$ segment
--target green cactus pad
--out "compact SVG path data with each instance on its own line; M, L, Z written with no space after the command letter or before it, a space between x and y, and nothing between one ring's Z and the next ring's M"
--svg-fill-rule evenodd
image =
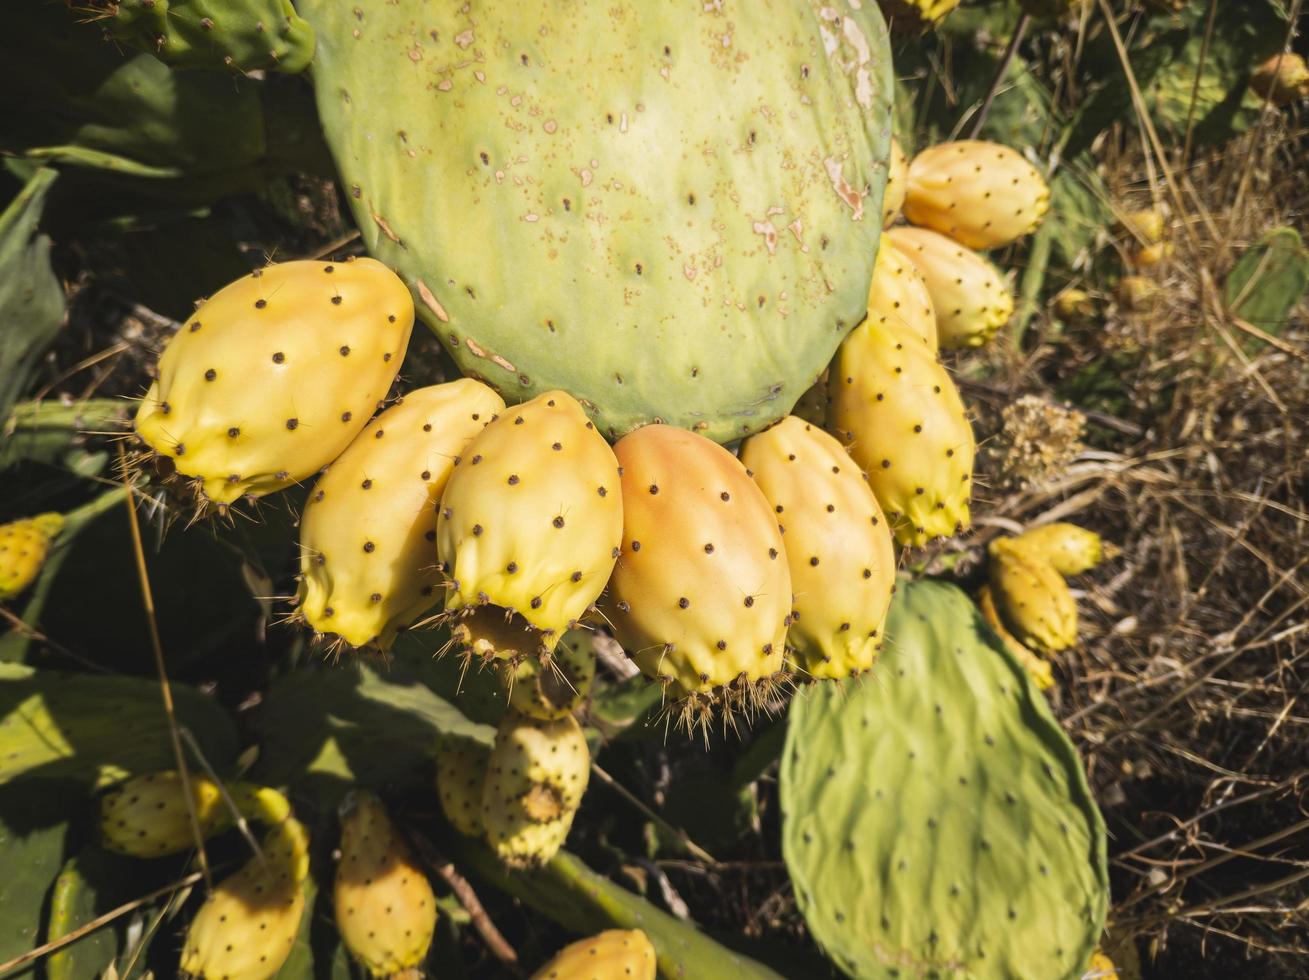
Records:
M828 362L843 336L863 318L878 234L890 139L891 66L886 29L875 4L841 0L820 6L807 0L568 3L425 4L410 0L360 7L331 0L307 0L300 8L319 33L314 72L321 119L369 252L398 269L414 291L420 313L466 373L488 382L513 404L557 387L576 395L610 438L657 418L726 442L782 418Z
M293 73L305 70L314 54L313 29L297 15L289 0L87 0L84 7L76 0L69 1L77 12L100 18L108 38L151 53L173 68L229 69L234 71L271 70Z
M1080 977L1104 926L1108 897L1105 827L1088 790L1079 758L1024 670L984 626L973 604L954 586L928 581L902 586L893 604L879 672L870 680L812 686L792 704L782 766L783 850L800 907L815 938L846 973L859 978L887 977L1052 980Z
M1231 313L1266 333L1280 336L1295 308L1302 302L1309 287L1309 253L1299 232L1290 226L1275 227L1266 233L1236 261L1224 284L1224 301Z

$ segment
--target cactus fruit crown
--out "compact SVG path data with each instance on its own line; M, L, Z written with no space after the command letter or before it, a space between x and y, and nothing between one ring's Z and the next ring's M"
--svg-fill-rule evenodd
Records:
M401 281L379 261L363 258L345 262L294 261L266 266L230 284L204 302L169 340L158 362L158 376L137 408L135 430L150 451L144 459L158 476L192 494L200 513L213 508L222 513L241 497L259 497L309 478L347 449L385 397L404 357L413 321L413 301Z
M498 666L498 675L511 707L525 714L545 720L554 720L572 712L585 701L590 691L596 673L596 656L589 631L579 629L568 632L552 653L538 658L526 658L516 663L505 663Z
M648 937L640 929L626 930L608 930L568 945L532 975L531 980L628 980L655 980L657 967L656 952Z
M368 251L397 268L418 297L420 314L466 374L486 381L512 403L558 387L574 392L609 439L656 420L694 429L718 441L736 440L784 416L864 313L886 179L893 85L888 33L875 3L864 0L775 4L625 1L562 5L523 0L471 5L398 2L358 6L331 0L305 0L296 6L318 31L314 86L322 124Z
M615 455L576 400L563 391L549 391L500 415L472 440L463 454L454 458L454 467L441 498L436 527L437 551L448 582L445 619L451 624L453 642L471 655L514 661L551 652L565 631L578 627L604 588L619 552L623 515L622 489Z

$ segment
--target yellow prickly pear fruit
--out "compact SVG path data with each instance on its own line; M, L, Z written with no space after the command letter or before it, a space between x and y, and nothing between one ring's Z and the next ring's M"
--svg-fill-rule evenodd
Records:
M792 606L792 582L775 513L738 458L714 442L689 431L665 425L648 425L624 437L614 447L622 468L624 519L622 555L609 586L606 613L620 643L647 676L673 686L672 696L691 696L697 701L750 702L757 688L783 669L785 636Z
M436 556L437 507L455 461L505 404L491 388L470 378L408 392L401 401L374 418L320 478L308 500L301 525L301 576L297 611L316 631L337 635L356 648L373 642L388 647L397 630L440 601L442 580Z
M1300 54L1293 52L1283 52L1273 56L1258 66L1252 74L1250 85L1255 93L1277 105L1283 105L1309 96L1309 66Z
M1031 529L1019 535L1006 544L1024 549L1035 557L1047 561L1062 575L1066 577L1080 574L1096 566L1101 561L1103 554L1102 540L1098 534L1070 523L1058 522Z
M403 360L414 318L413 300L403 282L384 265L364 257L348 262L295 261L270 265L232 283L208 299L170 340L159 360L158 377L137 409L135 431L170 470L190 479L199 501L222 509L243 496L261 496L306 479L342 453L383 400Z
M105 795L100 802L99 822L101 843L106 850L137 857L156 857L185 851L196 845L180 772L169 770L135 776ZM211 779L195 774L189 774L190 793L199 829L205 837L225 827L228 815L219 788Z
M439 743L436 758L438 798L447 820L458 832L471 837L480 837L484 834L481 815L483 790L491 750L479 743L465 738L445 737Z
M216 886L193 919L184 941L180 966L182 973L205 980L266 980L278 972L290 954L298 934L305 904L303 883L308 873L308 833L296 819L290 818L270 830L262 843L262 854L253 856L239 871Z
M424 870L415 862L405 841L396 831L381 801L371 792L359 791L349 794L341 806L341 855L334 882L334 910L338 929L349 952L375 977L392 977L416 970L427 956L436 925L437 909L432 889Z
M888 176L883 199L883 227L889 227L900 218L905 198L907 184L908 160L897 138L892 137L888 165Z
M1143 312L1154 306L1159 297L1159 288L1152 280L1143 276L1129 275L1121 278L1116 289L1116 297L1120 306L1130 311Z
M564 632L577 626L602 591L617 558L622 533L623 503L616 456L573 397L563 391L552 391L506 411L481 432L457 461L443 494L437 524L437 547L450 587L445 600L456 642L476 655L513 659L523 654L549 653Z
M893 242L916 266L927 286L935 313L938 341L941 348L952 349L982 346L1008 321L1013 311L1013 297L1000 271L987 259L965 248L944 235L924 228L897 227L887 232Z
M1090 294L1083 290L1069 287L1057 295L1054 301L1055 312L1061 319L1072 322L1088 320L1096 314L1096 305Z
M899 543L917 547L968 526L975 441L961 397L944 366L914 337L901 330L877 328L867 321L850 334L838 352L830 385L828 426L865 473Z
M933 26L959 5L960 0L879 0L885 17L890 27L897 32L906 33L919 31Z
M516 868L538 867L553 858L566 838L589 781L590 755L581 727L571 715L552 721L532 718L510 709L501 721L490 757L483 789L482 820L485 837L504 863Z
M1081 980L1119 980L1119 975L1115 965L1111 959L1101 951L1097 949L1093 954L1090 962Z
M782 527L795 601L787 642L797 658L800 671L818 679L837 679L858 674L872 667L882 643L882 631L894 588L896 563L891 531L864 473L836 439L820 429L791 415L744 442L740 459L764 493Z
M1172 244L1168 242L1157 242L1134 251L1131 262L1137 267L1143 269L1153 268L1172 256L1174 251Z
M1075 601L1064 579L1048 561L1036 557L1024 548L1013 545L1011 539L1000 539L991 546L988 566L991 595L999 618L1020 643L1042 654L1051 654L1072 646L1077 639L1077 611Z
M1125 232L1142 243L1147 245L1160 242L1164 239L1166 230L1166 220L1162 211L1156 208L1149 208L1123 213L1120 224Z
M588 698L596 670L596 657L589 631L573 630L565 635L553 653L539 658L526 658L516 664L504 663L497 668L510 705L521 713L544 720L554 720L572 712Z
M656 980L657 964L656 951L646 934L640 930L609 930L568 945L534 974L530 980L619 980Z
M891 324L900 326L920 337L934 354L938 348L936 317L931 296L926 282L914 262L898 249L888 234L883 234L873 272L868 301L868 319L880 326Z
M44 562L52 542L63 526L63 516L57 513L46 513L37 516L0 525L0 601L12 598L20 594L34 581Z
M909 164L904 213L909 222L938 231L970 249L1000 248L1035 230L1049 208L1050 190L1040 172L1012 148L989 141L963 140L934 145L917 154Z
M976 603L984 619L998 635L1010 651L1026 670L1041 691L1048 690L1055 684L1051 665L1019 642L1005 627L995 606L989 586L984 586L979 590Z

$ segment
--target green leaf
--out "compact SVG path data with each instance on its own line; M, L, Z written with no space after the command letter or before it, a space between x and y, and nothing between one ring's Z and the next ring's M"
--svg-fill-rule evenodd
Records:
M7 417L11 407L27 387L38 358L62 327L65 307L63 288L50 266L50 239L38 231L47 196L57 176L54 170L43 168L36 171L19 194L0 215L0 417Z
M152 680L36 669L14 664L0 664L0 786L21 779L67 779L84 785L103 786L131 774L176 766L158 683ZM223 708L209 697L183 685L171 685L178 723L191 731L211 764L220 771L228 766L236 751L235 726Z

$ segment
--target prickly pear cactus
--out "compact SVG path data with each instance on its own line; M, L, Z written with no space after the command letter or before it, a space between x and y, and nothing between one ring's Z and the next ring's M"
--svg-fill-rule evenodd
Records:
M738 459L725 449L687 430L658 425L641 428L620 440L614 449L621 465L625 506L622 555L609 585L605 611L619 641L645 674L670 687L669 698L687 698L688 709L700 704L751 705L761 686L764 690L783 669L784 643L792 605L792 582L774 510Z
M914 263L926 283L932 299L940 347L946 349L979 347L988 342L1013 313L1013 297L999 269L984 257L966 248L943 234L924 228L896 227L886 233L898 249Z
M1279 335L1284 331L1296 307L1304 300L1309 284L1309 253L1299 232L1290 226L1271 228L1250 248L1239 257L1227 277L1223 289L1224 302L1231 313L1268 334ZM1250 345L1258 345L1261 341L1251 338Z
M936 537L948 536L968 526L975 442L963 403L947 371L916 335L892 327L886 329L865 321L843 344L830 378L828 426L868 475L871 485L899 543L919 547Z
M937 231L972 249L1000 248L1035 230L1049 208L1050 190L1043 177L1023 156L1010 147L988 141L966 140L936 144L917 154L909 164L904 211L908 221Z
M981 623L979 614L964 593L949 585L923 580L902 587L892 608L879 682L811 686L792 703L780 775L783 850L798 902L814 936L843 971L857 978L966 977L976 980L1077 980L1103 929L1108 897L1105 828L1089 792L1077 754L1025 672Z
M891 27L894 31L907 33L927 29L938 23L959 4L961 0L878 0Z
M1004 643L1006 647L1018 662L1024 666L1038 688L1043 691L1050 689L1054 684L1053 670L1049 662L1034 653L1017 640L1006 628L1000 617L991 594L990 587L983 585L977 594L976 603L985 621Z
M23 592L36 578L53 542L63 525L63 516L57 513L45 513L37 516L0 525L0 601L11 599Z
M552 721L540 720L509 710L500 724L488 763L482 798L482 820L485 837L502 861L513 868L537 868L552 858L565 841L589 780L590 754L580 726L571 715Z
M1001 619L1018 640L1026 646L1044 654L1055 653L1077 643L1077 606L1063 577L1048 560L1035 556L1009 539L1001 539L991 544L988 566L991 594Z
M564 632L577 627L603 589L617 559L622 530L622 491L615 455L574 398L562 391L549 391L504 413L485 428L457 460L441 498L436 528L437 549L450 586L445 600L455 642L475 655L508 659L551 652Z
M1058 573L1066 577L1082 574L1099 564L1103 556L1103 546L1100 536L1094 532L1066 522L1056 522L1028 530L1012 539L1012 545L1024 549L1030 554L1051 564Z
M655 950L648 937L640 929L628 930L613 929L578 941L567 946L532 975L532 980L590 980L594 978L631 978L635 980L655 980L657 963Z
M866 476L837 440L818 428L791 415L777 425L744 441L740 458L772 506L783 533L795 600L787 643L794 650L800 675L823 679L855 676L871 668L882 646L885 619L895 585L896 561L891 531Z
M457 458L505 404L489 387L469 378L408 392L401 401L374 418L319 480L306 503L300 531L301 576L297 613L318 632L336 635L356 648L372 643L388 647L397 630L410 624L416 616L442 601L442 577L437 567L435 541L438 503Z
M469 739L448 736L441 739L436 755L437 788L440 805L448 821L458 832L471 837L480 837L484 834L481 816L483 790L490 752L487 746Z
M314 30L296 14L289 0L78 0L78 13L98 18L108 38L149 52L174 68L226 68L243 73L258 69L296 73L306 69L314 53Z
M660 418L726 442L754 431L785 415L863 314L881 212L890 136L891 69L886 28L873 3L838 0L822 5L796 0L650 3L640 0L560 6L517 0L481 5L399 2L359 7L330 0L308 0L299 7L319 33L314 69L320 116L369 251L400 270L419 299L419 312L467 374L487 381L513 403L557 387L573 391L609 438Z
M290 954L298 934L305 905L304 883L308 873L308 832L297 820L292 817L271 829L262 842L262 855L253 856L240 870L217 885L194 917L184 939L180 968L183 974L206 980L266 980L276 974Z
M177 770L169 770L135 776L102 797L99 808L100 843L108 850L136 857L156 857L180 852L196 846L182 778ZM203 836L207 836L223 827L228 817L218 786L206 777L189 773L190 792L197 823Z
M159 360L158 377L139 406L135 421L136 432L157 456L155 469L187 478L200 503L224 508L241 497L267 494L307 478L340 455L371 417L390 387L403 360L413 322L413 302L400 280L378 261L359 258L351 262L294 261L268 266L232 283L205 301L170 340Z
M375 977L390 977L418 969L425 959L433 938L437 917L435 897L424 870L415 862L405 841L397 832L380 800L372 793L361 791L348 795L341 807L341 856L334 883L334 907L337 927L348 950Z
M883 203L883 228L888 227L895 223L901 216L906 193L908 169L908 159L897 139L893 137L891 141L887 180Z
M596 670L596 656L589 630L572 630L564 636L552 654L539 658L525 658L516 664L508 663L497 666L499 678L510 705L521 713L544 720L554 720L571 713L586 701L591 689Z
M901 327L922 338L930 351L936 353L938 349L937 324L932 298L926 282L915 264L904 255L885 233L879 249L868 301L868 318L877 326L893 325Z
M1283 105L1309 97L1309 66L1300 54L1293 52L1283 52L1272 56L1256 68L1251 77L1250 86L1259 95L1277 105Z

